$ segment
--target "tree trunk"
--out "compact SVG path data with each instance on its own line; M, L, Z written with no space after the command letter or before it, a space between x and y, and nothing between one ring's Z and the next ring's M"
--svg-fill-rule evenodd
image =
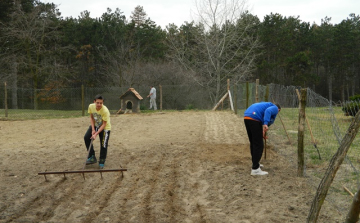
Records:
M331 105L332 102L332 74L329 74L328 77L328 87L329 99Z
M11 90L12 94L11 92L12 107L10 108L14 109L18 109L18 105L17 100L18 102L17 91L17 84L18 80L17 78L18 66L17 62L14 62L13 65L12 73Z
M342 140L339 148L336 153L332 158L326 171L324 176L319 185L315 196L311 206L309 214L307 220L308 223L313 223L317 222L317 219L322 205L324 201L331 184L335 177L336 173L343 161L354 139L358 132L360 125L360 112L357 112L355 117L349 127L346 134Z
M219 61L217 61L216 64L217 65L216 68L215 73L216 71L216 93L215 100L216 98L215 102L220 98L221 82L221 74L219 68Z
M360 188L355 195L353 199L352 205L351 206L346 218L345 223L357 223L359 219L360 207Z
M299 108L299 117L298 136L298 167L297 176L299 177L303 177L304 175L304 141L305 121L305 111L306 103L307 89L301 89L301 98Z
M326 72L328 79L328 93L329 95L328 94L329 99L331 105L332 103L332 75L330 71L330 67L328 63L327 67Z

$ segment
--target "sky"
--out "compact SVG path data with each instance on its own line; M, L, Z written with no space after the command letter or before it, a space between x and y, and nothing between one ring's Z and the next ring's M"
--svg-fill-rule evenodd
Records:
M63 18L72 16L77 19L80 13L86 10L90 12L90 17L96 18L101 16L109 7L113 12L117 7L129 20L131 14L138 5L142 6L148 17L158 25L164 28L171 22L179 26L185 23L185 21L189 22L193 21L192 15L195 10L195 0L40 0L46 3L52 2L57 5L60 12ZM359 15L360 7L360 0L247 0L248 8L250 13L257 16L262 22L265 15L272 13L278 13L284 16L298 16L301 21L312 23L321 24L321 20L326 17L331 17L331 24L337 24L349 17L350 12ZM356 13L355 9L359 10Z

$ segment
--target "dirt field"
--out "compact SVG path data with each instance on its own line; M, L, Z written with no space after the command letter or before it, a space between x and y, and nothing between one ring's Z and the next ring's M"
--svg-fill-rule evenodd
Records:
M307 185L306 180L296 177L296 170L271 148L267 150L267 159L262 161L265 171L269 172L268 176L250 176L251 163L248 142L242 119L228 112L178 112L111 116L112 125L106 169L128 168L123 177L117 172L103 173L103 180L98 173L87 173L85 181L81 174L57 175L48 175L48 181L37 173L45 171L82 170L87 153L83 141L83 136L90 122L88 117L69 119L18 121L0 121L1 138L0 169L1 173L0 190L0 222L168 222L194 222L231 223L294 222L305 223L315 191ZM340 222L340 217L335 210L323 209L318 222ZM99 143L98 138L95 142L95 151L99 156ZM85 169L98 169L98 165L89 165Z

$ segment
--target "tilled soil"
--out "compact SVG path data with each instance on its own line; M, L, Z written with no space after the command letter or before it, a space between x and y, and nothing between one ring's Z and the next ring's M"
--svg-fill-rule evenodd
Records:
M268 176L250 176L251 164L248 141L242 119L228 112L170 112L147 114L112 115L111 120L112 128L107 159L105 169L127 168L126 172L108 172L101 175L97 173L87 173L84 180L82 174L47 175L47 182L38 172L83 170L87 152L82 138L90 123L89 117L49 120L13 121L0 121L1 138L0 169L1 179L0 222L183 222L244 223L275 222L306 222L314 192L307 184L305 179L296 177L296 170L268 144L267 159L262 159L263 170L270 172ZM319 222L340 222L340 216L330 207L325 207L319 218ZM99 155L99 140L95 139L95 152ZM86 170L98 168L97 164L86 166Z

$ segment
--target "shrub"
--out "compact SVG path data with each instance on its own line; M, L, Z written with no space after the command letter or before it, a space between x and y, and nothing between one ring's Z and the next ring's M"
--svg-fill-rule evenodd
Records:
M140 110L146 110L146 106L142 104L140 106Z
M195 109L195 106L193 104L189 104L187 105L186 106L186 110L191 110Z
M354 95L348 98L351 100L352 101L360 101L360 95Z
M359 111L359 102L355 101L352 101L347 103L342 107L342 111L346 112L345 113L345 115L348 115L355 116L358 111Z

